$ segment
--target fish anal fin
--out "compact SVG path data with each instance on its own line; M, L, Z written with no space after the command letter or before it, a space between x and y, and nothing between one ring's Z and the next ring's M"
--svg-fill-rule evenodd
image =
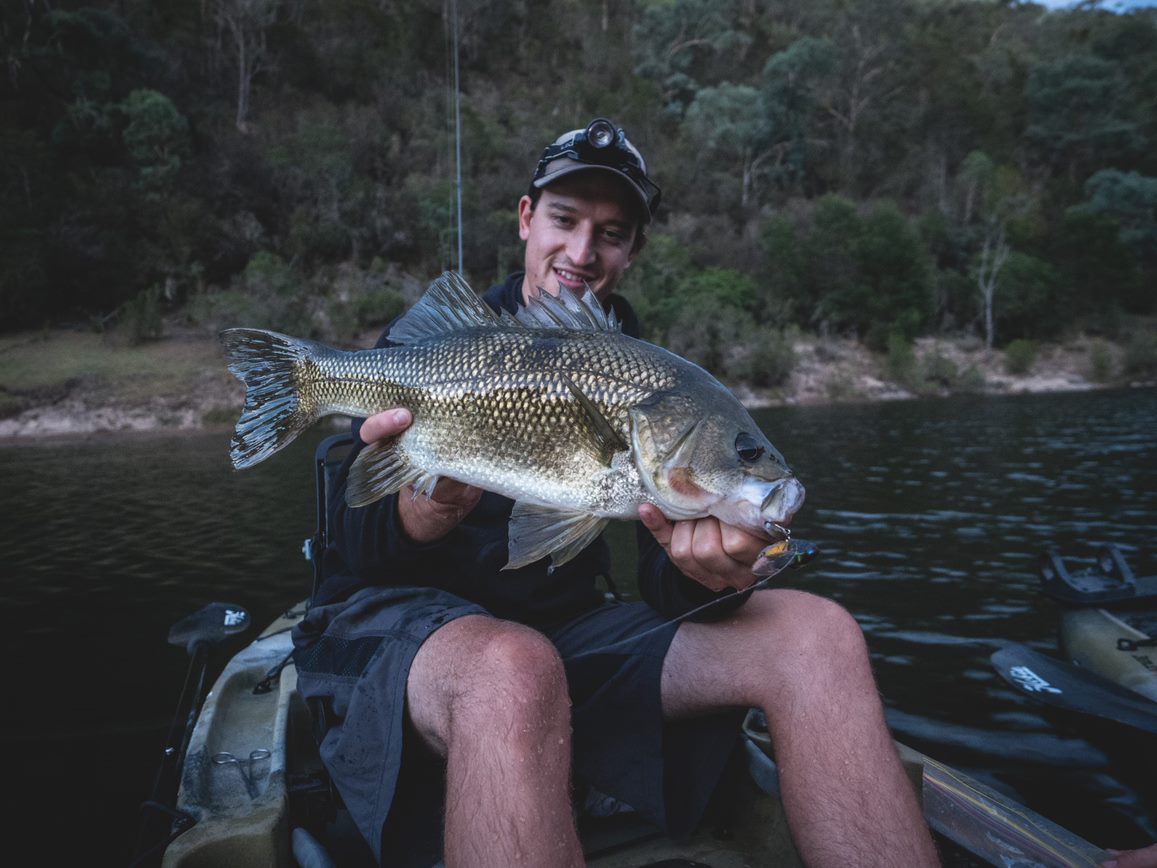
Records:
M405 486L427 477L422 471L408 463L397 448L398 437L369 444L358 454L349 470L346 489L346 503L351 507L365 506L399 490Z
M551 569L557 568L573 558L595 539L608 522L608 518L574 510L530 504L521 501L514 504L508 531L508 562L504 569L515 569L529 564L552 555Z
M568 389L585 412L592 425L600 455L609 466L614 453L629 450L629 446L623 438L613 427L602 412L594 403L573 381L568 375L562 374L562 380Z

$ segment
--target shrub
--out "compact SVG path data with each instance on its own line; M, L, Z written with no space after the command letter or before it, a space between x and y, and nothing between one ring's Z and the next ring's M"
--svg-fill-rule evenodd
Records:
M160 308L161 286L154 284L127 301L122 308L123 320L129 331L130 344L137 345L162 337L163 329L163 322Z
M1014 375L1024 375L1029 371L1036 359L1040 347L1036 341L1028 339L1016 339L1009 343L1005 350L1005 368L1008 373Z
M1132 335L1125 345L1122 365L1125 375L1148 378L1157 376L1157 335L1136 332Z
M1095 382L1102 383L1108 382L1114 376L1115 362L1110 345L1105 341L1099 339L1092 342L1090 350L1090 376Z
M743 355L742 363L736 366L736 372L740 378L757 387L772 387L781 385L787 381L794 369L797 361L794 346L794 333L780 329L762 329L751 335L747 343L747 350Z
M959 392L976 393L984 391L986 384L986 380L983 372L977 367L973 365L965 369L960 375L956 388Z
M911 388L915 385L916 381L917 362L912 342L900 334L890 334L887 341L886 367L888 374L892 380L906 387Z
M933 352L924 357L920 364L921 378L926 384L935 384L950 389L957 384L959 377L959 372L954 362L939 352Z

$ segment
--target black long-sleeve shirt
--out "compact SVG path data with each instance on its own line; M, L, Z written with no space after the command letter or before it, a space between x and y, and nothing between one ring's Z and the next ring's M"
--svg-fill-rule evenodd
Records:
M507 531L513 500L486 491L477 506L447 536L425 545L412 542L401 527L396 493L365 507L350 508L345 505L345 488L348 469L362 445L357 437L363 419L352 423L356 446L337 475L329 503L329 542L323 561L324 578L315 603L338 601L366 585L436 586L479 604L498 617L542 627L563 622L603 603L596 577L610 574L609 548L602 535L569 562L547 575L548 558L515 570L501 570L507 561ZM674 617L719 596L677 571L651 533L638 523L638 574L641 597L665 617ZM523 273L516 272L482 296L494 310L516 313L522 302ZM639 319L625 298L612 294L609 299L627 336L639 337ZM734 607L731 602L707 610L713 615ZM390 346L388 327L376 346Z

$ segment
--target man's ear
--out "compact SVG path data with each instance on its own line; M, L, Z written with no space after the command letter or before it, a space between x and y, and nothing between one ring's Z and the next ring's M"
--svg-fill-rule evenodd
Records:
M535 206L528 195L523 195L519 200L517 212L518 213L519 235L520 239L524 241L528 240L530 232L530 222Z
M640 226L636 232L636 236L630 254L630 262L641 252L646 245L648 238L644 229Z

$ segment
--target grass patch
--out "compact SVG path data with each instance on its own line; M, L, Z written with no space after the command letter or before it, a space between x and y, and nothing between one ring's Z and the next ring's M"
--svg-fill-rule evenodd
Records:
M104 399L138 401L156 395L186 392L207 374L219 373L227 379L228 375L223 356L216 342L207 338L169 338L138 345L118 344L109 337L87 332L54 331L22 333L0 336L0 388L11 394L33 396L69 391L76 383L99 393Z

